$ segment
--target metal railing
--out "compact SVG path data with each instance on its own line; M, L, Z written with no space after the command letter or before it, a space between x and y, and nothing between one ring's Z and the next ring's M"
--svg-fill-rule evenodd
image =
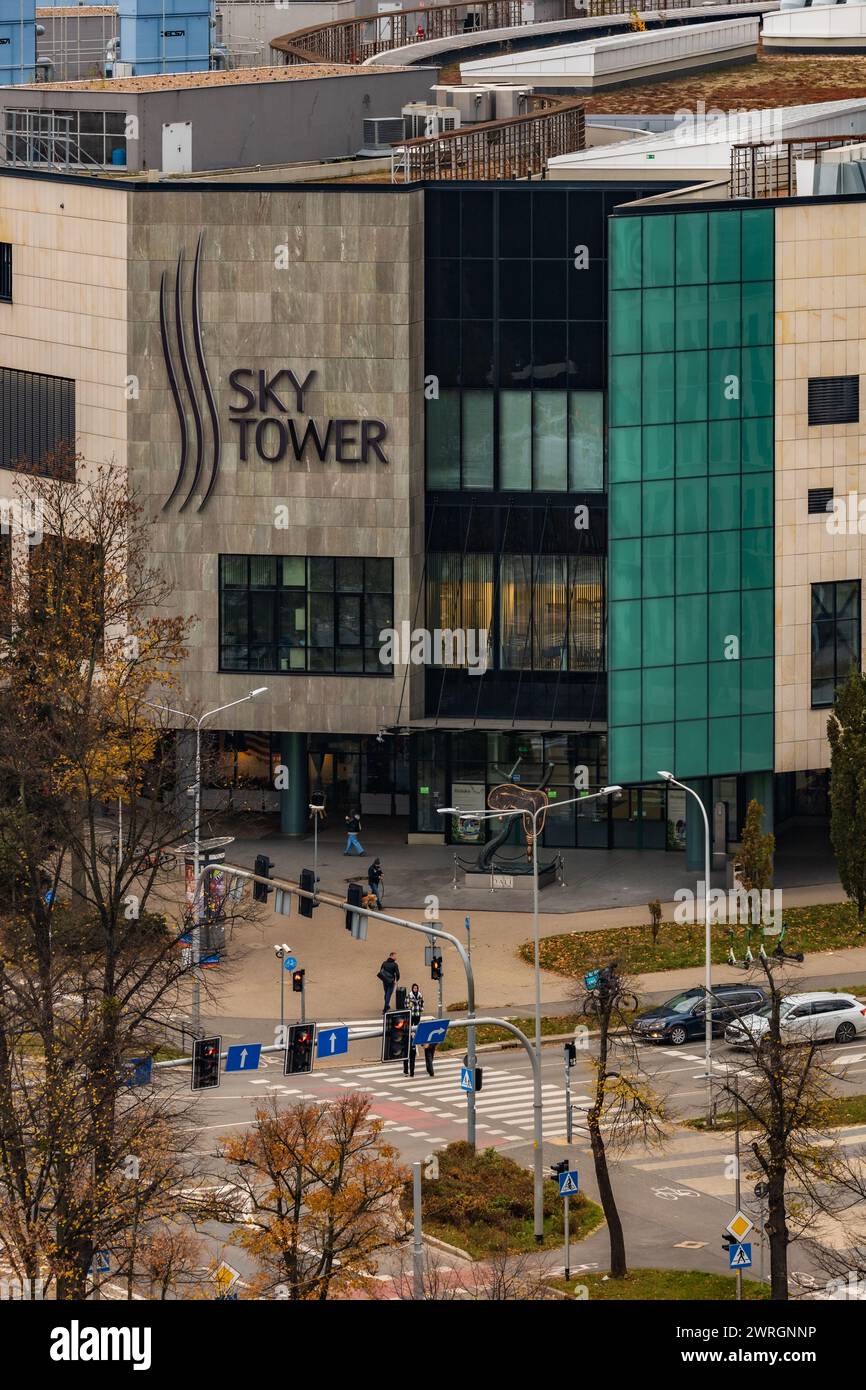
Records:
M505 180L541 175L552 157L582 149L585 142L584 105L575 99L538 98L537 109L527 115L471 125L437 136L408 140L395 145L392 152L392 182L414 182L424 180Z
M417 43L503 28L534 27L538 21L527 16L522 0L464 0L463 4L422 5L408 9L368 15L306 27L271 40L271 47L287 64L314 63L360 64L370 57ZM557 11L549 16L550 21L631 13L637 7L641 13L690 8L690 0L590 0L577 10L569 0L558 0Z
M731 151L730 193L732 198L751 199L796 196L796 161L801 160L818 160L825 151L866 143L866 135L850 134L836 137L785 139L776 141L754 142L733 145Z

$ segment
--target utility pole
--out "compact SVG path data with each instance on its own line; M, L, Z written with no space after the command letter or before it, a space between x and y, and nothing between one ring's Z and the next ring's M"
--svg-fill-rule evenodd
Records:
M413 1195L414 1217L413 1248L413 1300L423 1300L423 1254L422 1231L422 1161L413 1162Z
M566 1125L566 1138L569 1145L573 1142L573 1110L571 1096L571 1069L573 1064L572 1059L576 1051L575 1044L565 1043L563 1047L565 1070Z
M740 1212L741 1207L740 1156L739 1100L738 1093L735 1089L734 1094L735 1135L735 1202L736 1212ZM742 1300L742 1283L743 1277L741 1268L736 1269L736 1301Z

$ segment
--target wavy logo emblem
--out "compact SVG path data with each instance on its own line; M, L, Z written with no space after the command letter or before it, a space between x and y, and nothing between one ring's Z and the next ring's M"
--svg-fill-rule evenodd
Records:
M222 441L217 407L204 356L201 327L200 278L203 238L202 232L198 239L193 263L191 285L191 319L194 354L210 421L210 442L207 448L205 422L196 392L187 344L183 310L184 250L179 251L175 275L174 298L174 324L170 325L167 272L161 274L159 307L161 341L169 385L178 419L181 447L177 476L170 494L163 505L163 510L169 507L187 482L188 466L192 460L192 475L179 511L185 511L199 487L205 488L196 510L202 511L213 491L219 474ZM190 440L183 390L188 399L193 422L194 441ZM176 365L176 359L180 368L180 377Z

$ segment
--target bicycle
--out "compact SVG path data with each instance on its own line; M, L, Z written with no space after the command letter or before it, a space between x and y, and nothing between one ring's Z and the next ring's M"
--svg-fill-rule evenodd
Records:
M587 973L584 977L584 983L588 991L582 1002L581 1011L586 1017L601 1014L607 1010L628 1013L636 1012L639 1006L638 998L634 993L621 988L616 972L618 961L613 961L608 966Z

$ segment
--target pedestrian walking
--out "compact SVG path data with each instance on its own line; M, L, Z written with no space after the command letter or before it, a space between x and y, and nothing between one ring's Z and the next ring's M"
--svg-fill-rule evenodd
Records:
M408 1058L404 1059L403 1068L404 1074L414 1078L417 1051L414 1041L414 1031L422 1017L424 1002L418 983L413 983L406 999L406 1006L410 1012L410 1021L412 1036Z
M382 982L384 991L384 1002L383 1013L388 1011L394 989L400 977L400 973L395 952L392 951L380 967L377 978Z
M350 814L345 817L345 824L347 828L347 840L343 855L350 855L355 849L360 856L365 853L358 837L361 831L360 811L356 808L352 810Z
M371 891L375 894L378 908L381 909L383 905L384 877L380 859L376 858L369 867L368 872L368 880Z

